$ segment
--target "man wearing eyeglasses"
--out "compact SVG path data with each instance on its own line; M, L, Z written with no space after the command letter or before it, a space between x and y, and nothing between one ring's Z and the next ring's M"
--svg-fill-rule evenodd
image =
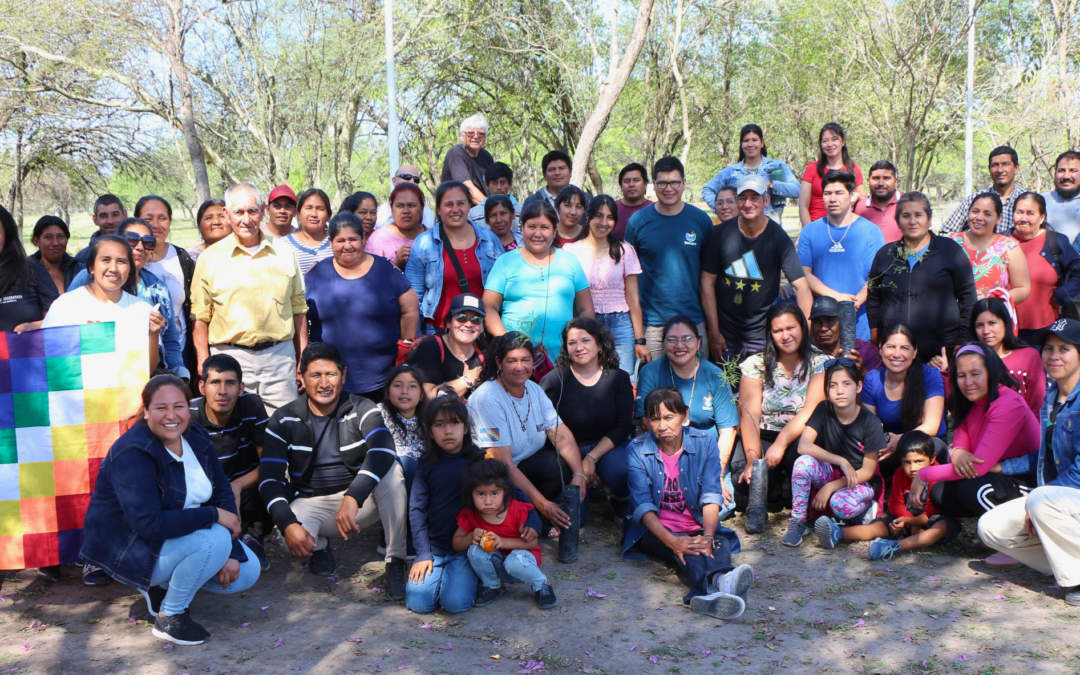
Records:
M203 364L211 354L225 353L237 359L245 375L245 389L261 396L268 415L297 398L297 358L307 344L307 309L303 276L294 255L288 250L279 251L259 230L265 208L257 189L250 184L237 184L225 191L225 212L233 233L205 251L197 259L191 290L191 311L194 322L193 337L201 377Z
M461 142L448 150L443 163L440 182L459 181L467 186L475 204L482 202L488 195L484 180L485 170L495 161L489 152L483 149L490 126L482 114L477 113L461 122L459 129Z
M711 218L702 210L681 200L686 186L684 167L677 157L663 157L655 163L653 169L654 184L657 201L634 214L627 225L625 241L636 249L642 270L638 282L643 317L646 325L645 338L634 341L649 348L652 360L663 356L662 329L665 321L681 314L695 321L700 335L706 334L705 316L698 293L702 255L713 227ZM702 355L708 361L708 341L703 340L701 346Z
M398 168L391 180L392 188L403 182L410 182L419 185L421 181L421 176L418 168L414 165L403 165ZM388 200L382 204L377 209L375 230L394 222L390 204ZM429 208L424 205L422 222L426 230L435 226L435 213Z

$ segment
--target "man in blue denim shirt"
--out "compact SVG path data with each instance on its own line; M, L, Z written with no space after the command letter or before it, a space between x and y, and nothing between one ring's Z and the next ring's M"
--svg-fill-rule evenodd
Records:
M1038 487L1027 495L996 507L981 517L978 526L980 538L988 545L1045 574L1053 574L1061 587L1066 589L1066 603L1080 607L1080 539L1075 535L1080 529L1080 388L1076 387L1080 379L1080 320L1061 319L1036 334L1034 342L1041 347L1044 365L1053 383L1049 388L1041 415L1045 439L1032 469L1037 475ZM1001 468L1004 473L1016 473L1020 468L1003 463ZM1030 462L1029 456L1016 459Z
M623 521L623 558L630 561L650 558L676 565L690 578L692 587L682 600L695 612L724 619L735 619L743 613L749 589L754 579L750 565L732 566L731 555L740 550L739 537L732 531L719 526L719 510L723 498L720 480L720 465L715 443L710 437L687 426L689 410L675 387L660 387L650 392L645 401L645 416L651 424L651 430L633 441L630 446L628 479L632 510Z

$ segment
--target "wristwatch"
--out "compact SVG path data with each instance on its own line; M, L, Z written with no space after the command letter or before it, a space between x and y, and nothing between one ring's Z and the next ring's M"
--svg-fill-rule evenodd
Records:
M634 340L634 344L643 346L647 344L645 338L637 338Z

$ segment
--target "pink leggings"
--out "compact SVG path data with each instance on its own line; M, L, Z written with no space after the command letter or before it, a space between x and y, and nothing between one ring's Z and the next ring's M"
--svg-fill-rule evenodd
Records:
M811 487L820 488L834 479L834 466L807 455L802 455L795 461L792 476L792 517L801 520L806 520L811 491ZM834 515L842 519L853 518L867 509L874 498L874 490L869 484L863 483L851 488L842 488L833 493L829 501L829 505Z

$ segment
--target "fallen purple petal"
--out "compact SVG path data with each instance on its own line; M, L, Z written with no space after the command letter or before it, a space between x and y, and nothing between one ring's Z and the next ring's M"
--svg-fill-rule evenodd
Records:
M174 648L172 643L167 643L169 644L165 644L162 648L164 650L170 649ZM24 649L29 648L26 646L24 646Z
M713 655L713 651L708 649L703 649L701 653L703 655Z
M606 596L605 594L601 594L596 592L592 587L587 587L587 596L590 597L601 598L605 598Z
M241 627L247 627L251 624L249 622L245 622L240 624Z
M262 611L266 611L271 608L269 607L271 606L264 606L259 608Z
M584 652L588 657L593 658L594 656L595 655L587 650L584 651Z
M892 606L896 606L896 603L892 601L887 601L887 605L888 604Z
M923 660L922 663L923 666L928 666L930 663L930 661L928 660Z
M860 620L856 622L853 626L855 628L859 628L865 626L865 621L860 619Z
M905 636L903 639L904 642L911 642L912 640L912 638L908 636Z
M360 638L350 638L346 641L357 643L358 643L362 641Z
M1002 600L1006 599L1004 595L998 595L993 599L998 600Z
M649 657L649 659L653 664L657 664L659 659L657 655L653 655Z
M283 640L284 639L278 638L276 642L272 645L271 649L275 649L279 647L283 646Z
M447 650L452 650L453 648L452 644L448 642L442 649Z
M929 576L925 578L928 581L938 581L939 579L937 577Z
M961 662L965 662L969 660L966 654L962 654L961 656L957 658L957 661Z
M420 626L421 629L430 629L432 628L432 624L428 623L427 623Z
M630 651L632 652L636 650L638 646L635 644L630 647L629 650Z

